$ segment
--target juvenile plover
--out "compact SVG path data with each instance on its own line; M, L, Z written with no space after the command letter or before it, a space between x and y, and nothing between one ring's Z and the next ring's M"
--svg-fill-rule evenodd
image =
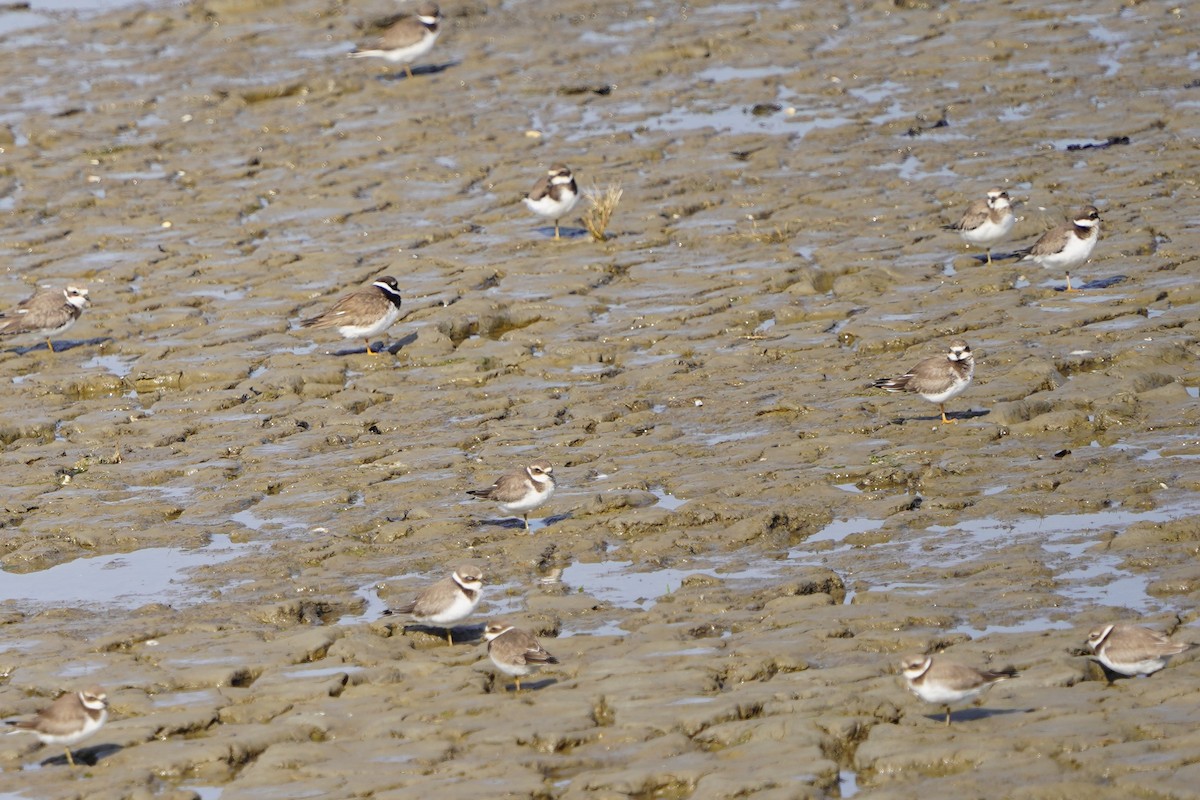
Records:
M1127 676L1148 675L1164 668L1170 657L1181 653L1196 645L1171 640L1163 634L1144 627L1125 623L1112 623L1097 627L1091 631L1086 642L1098 661L1113 672Z
M64 288L47 288L38 290L35 294L19 303L13 310L0 316L0 335L9 335L25 333L37 333L45 337L49 351L54 352L52 337L62 333L76 323L85 307L89 305L88 290L71 285Z
M487 642L489 656L494 665L502 672L514 677L516 691L520 692L520 678L531 674L546 664L558 664L558 659L545 650L538 642L534 636L506 622L497 621L488 624L484 633Z

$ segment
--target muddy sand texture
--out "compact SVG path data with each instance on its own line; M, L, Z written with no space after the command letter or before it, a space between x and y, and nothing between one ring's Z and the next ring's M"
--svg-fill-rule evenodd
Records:
M1195 28L1188 7L1159 3L788 4L444 3L446 34L409 82L385 63L344 59L366 21L395 11L386 4L214 2L119 12L9 36L0 65L0 209L6 306L42 282L86 282L94 304L55 355L32 339L4 342L2 562L8 582L114 555L159 576L188 556L213 558L146 596L77 586L72 600L7 595L0 609L0 714L29 713L63 688L99 680L109 689L114 720L81 750L94 766L73 771L25 737L0 738L0 791L41 798L413 797L769 797L1198 797L1200 663L1185 654L1152 679L1108 682L1081 649L1092 624L1133 617L1198 640L1198 337ZM1091 262L1073 273L1086 291L1066 297L1061 276L1003 259L990 268L941 227L994 183L1025 200L1009 252L1085 201L1101 207L1104 234ZM934 648L976 665L1014 665L1023 672L943 727L940 712L905 693L895 669L902 654ZM620 184L625 194L604 244L582 237L576 212L561 243L518 200L551 161L573 166L583 186ZM409 315L389 332L385 356L294 323L381 273L399 277ZM484 567L491 592L455 641L380 619L378 613L467 559ZM962 336L975 348L979 377L940 426L934 405L865 388ZM561 487L529 537L463 492L536 455L553 461ZM515 697L486 661L479 626L501 613L533 631L560 660Z

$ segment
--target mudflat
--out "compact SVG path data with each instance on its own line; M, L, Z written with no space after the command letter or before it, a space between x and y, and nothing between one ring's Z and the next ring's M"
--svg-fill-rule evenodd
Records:
M37 335L3 339L0 715L30 714L63 690L98 682L108 690L113 717L67 767L60 749L17 736L0 738L0 795L25 798L445 798L990 797L1196 797L1200 774L1195 651L1149 678L1110 681L1082 646L1093 625L1127 619L1200 642L1197 224L1195 27L1186 7L1136 2L1094 9L1075 3L443 3L444 32L409 80L396 64L344 57L388 3L213 1L76 16L12 33L0 45L0 295L7 310L42 284L86 284L93 304L50 352ZM925 650L977 666L1021 671L952 719L904 691L899 660ZM362 342L297 324L383 274L398 278L405 313L368 356ZM380 615L465 562L483 569L486 597L447 645L441 631ZM562 241L520 199L554 162L569 164L584 191L623 190L602 242L584 231L585 199L563 223ZM957 339L972 345L977 377L940 423L936 404L871 388ZM1012 256L1084 203L1101 209L1101 242L1071 280ZM465 493L536 457L552 462L559 491L533 515L533 532ZM995 184L1019 200L1017 228L989 265L945 226ZM488 662L481 628L502 617L533 633L561 663L522 680L520 694Z

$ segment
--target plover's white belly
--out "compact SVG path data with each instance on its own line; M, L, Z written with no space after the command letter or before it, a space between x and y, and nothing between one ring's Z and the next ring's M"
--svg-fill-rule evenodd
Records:
M1098 237L1094 234L1085 239L1081 239L1075 236L1070 238L1065 248L1057 253L1039 256L1036 260L1044 267L1054 269L1065 269L1082 263L1087 260L1094 248Z
M971 382L971 378L967 377L950 385L948 388L941 392L936 393L922 392L921 396L925 399L933 403L945 403L961 394L967 389Z
M477 601L473 601L465 595L460 593L449 606L435 614L422 618L438 625L443 625L459 621L469 616L476 606Z
M573 208L578 199L578 194L568 194L558 201L549 195L533 200L528 197L524 198L525 205L533 212L541 216L549 218L560 218Z
M534 509L545 503L550 498L554 491L554 486L550 485L540 492L529 492L525 497L515 501L507 503L498 503L498 507L505 513L512 514L521 514Z
M355 325L351 324L338 326L337 330L342 337L347 339L356 338L370 338L383 333L399 318L400 308L393 306L386 314L374 323L367 325Z
M927 683L910 687L914 693L925 702L948 705L968 700L978 696L982 692L986 685L969 690L956 690L934 684Z
M998 223L993 222L990 218L974 229L961 231L963 240L973 245L987 247L998 242L1010 233L1014 225L1015 217L1009 214Z
M524 677L535 671L536 667L523 663L515 663L507 661L499 661L492 659L495 666L503 672L511 676L518 677Z
M1166 659L1158 658L1149 658L1134 662L1126 662L1114 663L1103 652L1098 655L1098 660L1112 671L1126 675L1147 675L1164 668L1166 664Z
M84 740L92 735L102 727L107 718L107 710L103 710L97 718L87 717L84 726L77 732L63 735L59 735L37 732L37 736L43 743L64 746L70 746Z
M387 61L395 63L410 63L431 51L438 36L437 32L425 35L420 41L406 47L387 50L383 49L379 50L378 54Z

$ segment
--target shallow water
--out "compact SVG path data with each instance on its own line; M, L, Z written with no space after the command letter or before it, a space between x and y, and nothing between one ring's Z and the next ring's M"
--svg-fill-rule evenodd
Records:
M184 605L203 601L197 590L189 585L188 576L192 571L235 559L250 550L250 545L232 543L227 535L213 535L209 544L198 548L144 548L130 553L77 559L44 570L22 574L4 573L4 595L8 600L29 608L51 604L94 608L111 607L131 609L150 603Z

